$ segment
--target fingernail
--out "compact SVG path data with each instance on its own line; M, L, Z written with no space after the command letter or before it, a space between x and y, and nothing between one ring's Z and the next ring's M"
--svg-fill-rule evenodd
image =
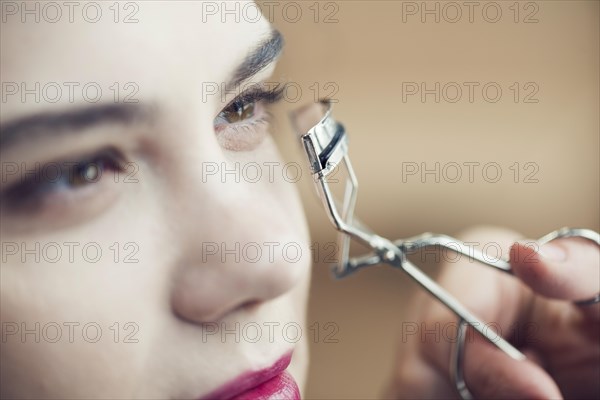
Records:
M546 243L540 247L539 253L548 260L561 262L566 260L567 256L566 250L561 246L551 243Z

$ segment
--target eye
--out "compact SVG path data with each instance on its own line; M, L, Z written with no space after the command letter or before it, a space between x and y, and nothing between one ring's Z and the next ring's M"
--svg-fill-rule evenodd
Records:
M221 120L227 123L238 123L253 117L255 113L256 101L252 99L246 99L242 98L234 100L231 104L221 111L217 117L217 120Z
M22 174L18 181L3 191L1 196L4 206L14 210L29 209L33 207L41 207L49 197L65 196L72 192L76 192L93 185L98 185L101 180L112 179L111 170L116 172L124 170L121 156L114 150L107 149L91 156L85 157L77 161L60 161L47 163L43 165L36 165L32 173Z
M255 122L259 120L265 120L267 116L265 110L266 106L276 102L282 98L285 86L278 84L268 89L266 83L255 86L239 95L222 110L216 117L214 121L215 129L220 130L229 125L240 126L246 123Z
M270 120L269 105L278 101L283 97L284 85L277 84L267 89L267 83L261 83L239 95L219 112L214 121L214 127L217 139L223 148L232 151L248 151L256 148L268 134Z
M66 178L62 183L64 187L69 187L75 189L87 185L92 184L97 181L97 180L105 170L104 160L100 159L101 160L85 161L76 165L73 169L68 171L68 174L65 174Z

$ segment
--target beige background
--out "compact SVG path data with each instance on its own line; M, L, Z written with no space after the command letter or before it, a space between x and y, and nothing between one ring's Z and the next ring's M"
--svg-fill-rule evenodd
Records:
M300 86L304 101L311 101L315 91L309 87L316 81L323 95L332 92L324 85L330 81L338 88L335 114L350 134L352 159L361 186L356 214L377 232L394 239L429 231L452 234L471 225L488 224L510 227L534 238L565 225L599 229L599 20L598 1L543 1L519 4L519 23L515 23L512 2L498 2L503 13L498 23L487 22L482 15L483 1L475 11L471 24L464 6L461 20L451 24L444 19L444 3L439 3L441 14L438 24L430 14L424 24L420 15L402 15L407 2L382 1L337 1L337 23L324 23L324 17L336 10L329 2L320 2L317 23L311 1L298 3L304 13L298 22L285 21L281 9L272 14L276 26L282 31L288 44L277 75ZM325 244L336 239L307 179L300 185L314 240L321 251L315 265L308 324L319 323L320 338L312 338L311 365L307 395L311 398L371 398L379 395L393 365L400 329L414 285L398 272L382 268L364 271L344 281L331 281L327 267L321 262L328 251ZM428 174L424 183L418 175L402 178L402 162L425 163L429 169L438 161L441 169L448 163L480 162L470 183L464 166L462 179L454 184ZM437 83L457 82L463 89L462 98L454 104L429 94L423 103L417 94L403 101L403 82L426 82L430 89ZM281 147L289 159L304 163L283 113L297 105L289 98L277 111ZM487 182L482 175L482 165L492 162L499 163L503 176L497 183ZM496 82L504 92L495 104L483 99L481 87L488 82ZM533 97L538 103L524 103L527 82L532 82L539 90ZM339 329L334 336L338 343L324 343L323 335L334 331L325 323L334 322ZM535 163L537 183L525 183L525 177L534 167L525 168L525 163ZM471 104L464 82L479 82ZM518 81L521 89L517 103L510 86ZM514 170L509 169L516 161L521 166L517 184L514 180ZM534 11L537 23L523 23L523 19ZM455 16L453 9L447 8L446 20ZM453 178L456 170L446 169L448 177ZM288 9L288 20L294 17L293 9ZM493 8L485 16L494 18ZM436 2L427 2L433 10Z

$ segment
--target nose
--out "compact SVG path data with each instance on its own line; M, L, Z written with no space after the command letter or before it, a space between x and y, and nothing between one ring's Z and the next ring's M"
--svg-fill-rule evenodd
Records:
M283 249L284 244L276 241L266 242L232 241L216 239L208 241L202 241L194 251L195 257L191 258L177 269L172 288L172 308L179 317L194 323L204 323L218 320L229 313L245 306L269 301L291 290L298 283L298 249L289 250L289 246ZM286 259L281 255L285 252L297 254Z
M308 268L310 256L307 244L301 242L306 235L299 232L304 226L304 219L290 215L289 208L300 209L294 192L282 182L246 182L230 172L241 164L223 160L202 163L191 162L186 165L183 182L175 191L178 207L172 211L177 222L173 227L179 255L173 269L171 292L171 307L177 316L192 323L203 323L216 321L231 312L250 304L266 302L291 290L300 280L304 269ZM227 174L206 176L206 165L214 172L215 168L231 171ZM215 160L214 154L219 154L220 150L216 148L211 159ZM183 163L186 155L182 155L179 162Z

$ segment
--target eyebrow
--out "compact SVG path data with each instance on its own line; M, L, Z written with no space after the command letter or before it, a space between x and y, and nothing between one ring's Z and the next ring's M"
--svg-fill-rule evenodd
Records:
M26 139L32 139L50 134L58 134L87 129L101 124L120 123L124 125L131 124L143 120L149 120L153 114L149 111L153 108L146 105L122 103L124 104L104 104L58 113L44 112L21 118L0 126L0 146L4 148Z
M122 104L101 104L74 110L58 113L46 112L20 118L0 125L0 148L4 149L24 140L34 139L40 136L54 135L86 130L99 125L115 123L126 125L144 122L152 122L156 117L156 107L137 103ZM272 30L267 38L263 40L248 54L244 60L235 70L226 87L231 88L238 86L259 72L274 61L281 53L284 42L281 33L276 30Z
M281 53L284 46L284 40L282 35L278 30L272 29L268 37L259 43L254 50L250 52L242 63L236 69L231 80L227 83L226 87L228 91L233 89L259 72L276 60Z

